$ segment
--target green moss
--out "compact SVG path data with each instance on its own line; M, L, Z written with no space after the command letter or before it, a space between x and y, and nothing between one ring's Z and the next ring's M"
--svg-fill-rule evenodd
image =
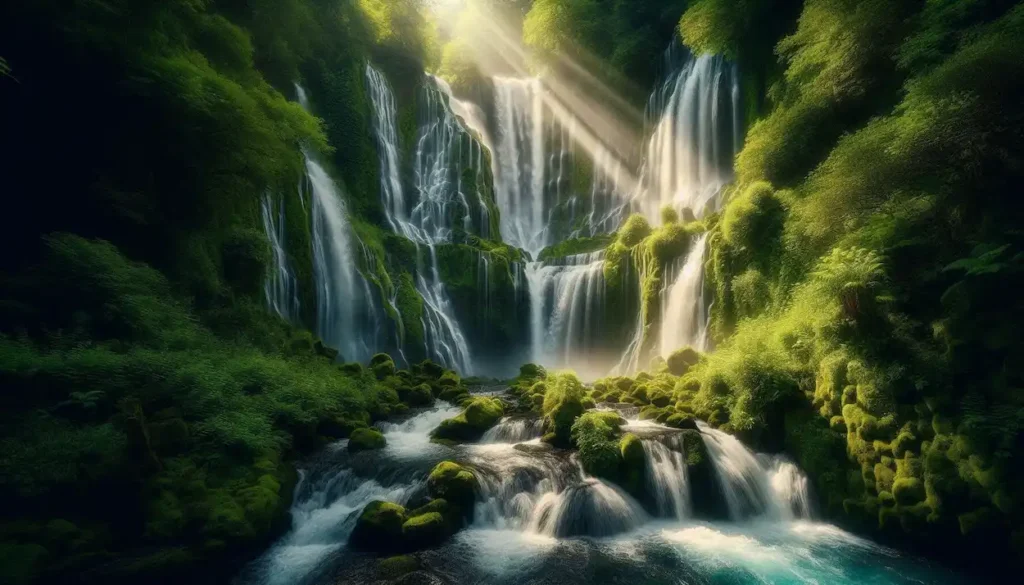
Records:
M435 546L443 542L450 534L447 523L442 515L437 512L430 512L411 517L401 526L402 536L406 543L413 548L420 549Z
M428 477L427 486L431 497L443 500L459 508L465 513L471 512L475 497L477 482L475 475L468 469L451 461L445 461L435 466Z
M379 501L373 501L363 509L349 538L349 544L354 548L364 550L381 551L398 550L402 547L403 525L406 520L406 511L404 507L394 503Z
M571 430L576 418L583 414L584 410L582 403L586 395L583 385L573 372L560 372L549 375L546 381L546 389L542 406L547 432L553 434L553 443L559 446L569 446L571 439Z
M686 347L677 350L670 354L667 359L668 371L674 375L679 376L683 376L694 366L699 362L700 355L697 351L690 347Z
M618 478L620 463L620 450L618 442L619 427L623 422L617 413L610 412L587 412L577 418L571 428L571 437L578 450L581 464L586 472L597 477L613 479Z
M434 403L434 397L430 385L424 383L417 386L411 387L404 387L398 390L399 398L404 402L410 406L428 406Z
M395 361L387 354L381 353L373 356L369 363L369 367L379 381L395 374L396 370Z
M539 253L537 260L542 262L574 255L595 252L604 249L612 240L612 236L608 235L599 235L592 237L587 237L565 240L544 249Z
M479 438L488 429L498 422L504 413L504 408L502 402L496 398L476 397L466 402L463 412L455 417L445 420L432 432L431 436L438 439L457 441L471 441Z
M379 431L369 428L358 428L353 430L349 438L348 449L351 452L356 452L379 449L383 448L386 444L385 438Z
M892 486L892 495L901 506L907 506L915 504L924 500L926 495L924 484L919 478L901 478L895 480Z

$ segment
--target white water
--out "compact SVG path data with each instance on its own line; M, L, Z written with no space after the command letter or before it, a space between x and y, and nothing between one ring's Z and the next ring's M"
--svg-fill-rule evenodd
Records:
M710 459L717 473L720 486L728 507L730 518L735 521L751 518L761 518L773 520L789 520L809 517L812 512L806 477L796 466L783 460L756 455L733 436L698 422Z
M681 269L663 301L660 340L660 354L666 357L676 350L688 346L703 352L709 349L708 332L708 304L705 298L704 275L704 261L707 237L706 232L695 239Z
M692 504L688 481L688 472L685 463L684 447L679 435L670 435L660 439L644 439L642 443L646 457L646 481L649 492L653 494L659 516L685 520L691 517ZM672 446L666 445L663 441L669 442Z
M287 321L296 322L299 317L300 305L297 280L291 266L285 247L286 237L285 213L284 198L275 204L272 194L267 192L261 200L261 216L266 235L271 245L273 260L272 270L268 271L264 284L265 299L269 308Z
M523 418L512 418L506 417L493 427L487 430L481 438L479 443L510 444L523 443L542 436L543 426L543 420L539 418L535 419Z
M653 93L648 106L648 115L656 120L646 151L646 163L641 176L640 194L637 198L638 208L653 222L657 222L662 207L671 206L685 215L685 209L699 219L709 212L720 210L722 188L733 179L732 163L740 144L740 100L739 77L736 67L720 56L704 55L694 58L682 53L684 49L674 43L666 55L666 64L671 73Z
M390 86L383 74L367 63L366 76L373 110L374 130L377 139L381 178L381 195L386 218L393 231L411 240L418 248L415 285L424 302L424 322L426 353L436 361L465 375L473 374L473 363L467 342L438 269L436 246L451 240L453 226L449 213L454 205L461 205L466 211L462 218L463 223L469 221L468 205L457 183L453 186L450 165L454 140L454 118L449 118L447 107L440 107L436 101L432 103L434 113L442 112L445 117L438 121L428 121L420 131L416 159L416 197L407 202L400 176L399 146L395 100ZM427 90L428 100L438 100L441 92ZM426 261L421 252L425 248Z
M378 346L377 333L380 329L369 285L356 266L355 238L351 231L343 197L337 185L318 162L307 153L305 161L312 202L312 235L314 279L317 290L316 334L328 345L338 349L344 359L354 361L367 361Z
M605 371L595 347L600 341L600 318L604 307L603 300L605 288L604 273L604 251L576 255L558 259L556 263L528 262L525 271L530 293L532 361L550 368L571 366L586 377L599 377Z
M264 585L293 585L302 581L345 547L360 512L370 501L381 500L404 504L422 487L424 481L396 473L380 473L378 479L359 475L350 468L331 465L325 473L300 472L300 480L295 490L295 500L291 508L292 526L291 531L272 547L243 574L243 582ZM461 409L444 404L417 415L402 423L384 423L380 427L387 443L384 450L371 456L385 458L401 467L402 462L436 454L445 448L430 443L429 434L441 421L460 413ZM329 463L338 458L345 462L346 439L328 447L327 459Z

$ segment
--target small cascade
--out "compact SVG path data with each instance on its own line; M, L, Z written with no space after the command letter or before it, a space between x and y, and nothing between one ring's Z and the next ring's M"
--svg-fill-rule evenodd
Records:
M442 107L443 92L437 88L425 90L428 114L437 114L433 120L429 116L420 130L415 165L415 191L419 197L407 202L400 175L397 113L394 95L384 75L368 63L366 67L366 78L373 109L374 130L377 139L381 178L381 195L386 218L393 231L407 238L421 249L425 247L428 264L424 262L422 253L418 253L415 286L425 302L423 321L427 354L436 361L467 375L473 373L473 363L465 336L455 316L452 304L438 268L436 246L450 241L454 224L453 215L459 215L462 227L471 220L468 203L461 191L461 174L451 163L458 155L455 145L464 143L455 139L456 123L447 107Z
M504 443L515 444L525 442L542 437L543 432L543 420L539 418L535 419L505 417L497 425L486 431L479 443Z
M771 456L766 464L769 470L770 483L775 493L784 517L789 518L812 518L814 513L808 478L794 463L781 456Z
M708 338L708 305L705 299L704 288L704 260L707 237L706 232L695 239L681 269L663 299L660 342L660 354L666 357L674 351L686 346L690 346L700 351L707 351L709 343Z
M538 501L531 515L528 531L551 537L591 536L596 537L610 536L637 528L646 521L647 515L639 504L621 488L593 477L584 477L582 481L559 492L546 492Z
M604 251L560 258L556 263L529 262L526 266L526 277L529 284L531 315L531 342L533 361L549 367L562 367L570 365L582 371L587 370L587 358L599 358L598 345L605 287L604 274Z
M646 458L646 484L648 491L652 496L659 516L684 520L691 517L691 500L683 441L680 434L670 434L658 438L644 439L642 443Z
M285 224L285 208L283 198L275 205L273 197L268 191L261 200L261 216L266 235L271 245L273 257L273 268L268 272L264 284L265 298L268 308L286 320L296 322L299 318L300 307L298 283L289 261L285 246L286 239Z
M717 473L720 486L728 507L730 518L735 521L756 517L775 520L809 517L811 510L806 478L796 466L786 461L755 455L733 436L698 422L710 460Z

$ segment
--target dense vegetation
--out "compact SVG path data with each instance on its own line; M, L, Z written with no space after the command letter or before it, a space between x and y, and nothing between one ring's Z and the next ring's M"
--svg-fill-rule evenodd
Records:
M477 439L508 407L490 397L469 400L459 375L425 361L424 301L414 284L426 251L386 228L365 68L370 59L384 71L395 93L404 165L417 134L425 70L439 72L464 96L486 94L470 34L489 1L445 24L429 17L415 0L34 0L0 7L0 140L10 212L0 275L0 580L6 582L217 582L286 527L295 457L355 431L352 450L380 448L384 438L367 424L440 398L466 407L435 434L448 441ZM657 76L664 47L675 35L693 51L725 54L741 65L749 126L723 212L694 223L667 210L659 226L631 216L616 233L560 241L540 254L546 260L604 249L609 316L603 331L618 342L640 319L642 354L652 353L665 271L706 232L715 350L703 356L687 348L651 363L646 373L583 385L575 375L525 367L512 386L520 408L544 416L547 443L578 449L585 468L639 494L638 443L612 416L583 413L597 401L641 406L642 416L691 432L697 417L762 449L789 452L812 477L824 514L848 527L955 561L982 558L993 571L1024 558L1024 375L1018 323L1024 319L1022 209L1013 196L1022 180L1024 7L1010 0L694 0L688 1L538 0L503 3L537 70L565 71L567 55L635 104ZM324 162L343 189L362 251L359 269L385 304L387 350L403 349L410 368L381 354L365 365L349 364L311 334L315 308L309 223L302 192L305 153ZM515 269L525 254L501 242L488 154L457 172L490 220L458 230L435 253L461 320L479 323L469 342L499 352L528 335ZM465 520L466 496L449 494L435 481L436 509L376 509L386 528L365 533L369 542L393 537L399 552L447 537ZM286 208L289 261L299 281L300 314L289 323L265 309L262 289L272 262L259 210L265 195ZM589 189L592 168L574 152L567 195ZM309 91L312 113L293 102L296 81ZM688 465L710 486L706 463L698 454ZM580 227L556 214L560 234Z

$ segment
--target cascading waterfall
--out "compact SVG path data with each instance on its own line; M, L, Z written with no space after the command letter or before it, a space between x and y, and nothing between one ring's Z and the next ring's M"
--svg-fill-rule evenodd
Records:
M637 198L637 207L652 221L657 221L661 209L666 206L674 207L686 217L687 213L699 219L708 212L720 210L722 188L733 179L732 166L734 157L740 145L740 81L737 68L722 56L705 55L694 57L675 42L665 55L666 67L670 73L652 95L648 105L648 119L655 120L646 151L645 166L641 173L640 192Z
M646 484L649 491L653 496L659 516L685 520L691 516L691 501L683 441L680 434L671 434L658 438L644 439L642 443L646 458Z
M286 235L285 208L283 198L275 205L272 194L267 192L261 200L261 216L266 235L271 245L273 257L273 269L268 272L264 284L265 301L270 309L286 320L294 322L299 318L300 305L297 280L292 268L285 249Z
M497 124L498 131L496 153L498 173L495 178L497 200L501 217L501 232L506 241L535 255L550 243L546 210L546 145L544 109L541 82L537 79L522 79L495 77L494 81Z
M367 359L381 346L380 325L380 314L369 285L358 269L355 248L358 241L352 231L347 215L345 199L339 187L311 152L303 149L307 178L300 188L300 196L304 202L307 189L311 203L311 224L313 272L317 300L316 333L330 346L338 349L344 359L362 361ZM309 110L308 96L301 86L295 85L300 105Z
M558 259L556 263L529 262L526 266L526 277L529 284L531 315L531 342L533 361L549 367L563 367L571 364L582 371L588 369L588 358L599 360L594 344L598 337L604 289L604 252L581 254ZM595 363L593 368L600 368L603 364Z
M440 116L439 120L428 119L421 127L415 161L416 199L407 202L400 175L396 104L393 93L384 75L368 63L366 67L366 77L373 108L374 131L377 139L381 178L381 193L386 219L392 230L425 248L429 265L425 265L421 254L417 254L416 288L424 300L424 325L426 350L433 359L464 374L472 374L473 364L466 339L458 322L438 267L436 246L450 241L453 227L452 221L453 209L464 209L460 222L470 221L468 205L457 178L453 182L451 161L458 155L453 148L456 144L454 122L447 107L441 107L437 100L444 94L437 88L427 89L428 113Z
M506 417L490 429L486 431L480 440L481 443L502 443L515 444L541 438L543 429L543 419L513 418Z
M811 516L811 507L807 479L797 467L788 461L754 454L733 436L702 423L698 422L711 461L717 473L720 486L728 507L730 518L735 521L753 517L782 520Z
M668 356L674 351L686 346L690 346L700 351L707 351L709 345L708 336L708 305L705 299L704 274L704 261L707 238L706 233L696 237L682 267L663 300L660 340L660 351L662 356Z

